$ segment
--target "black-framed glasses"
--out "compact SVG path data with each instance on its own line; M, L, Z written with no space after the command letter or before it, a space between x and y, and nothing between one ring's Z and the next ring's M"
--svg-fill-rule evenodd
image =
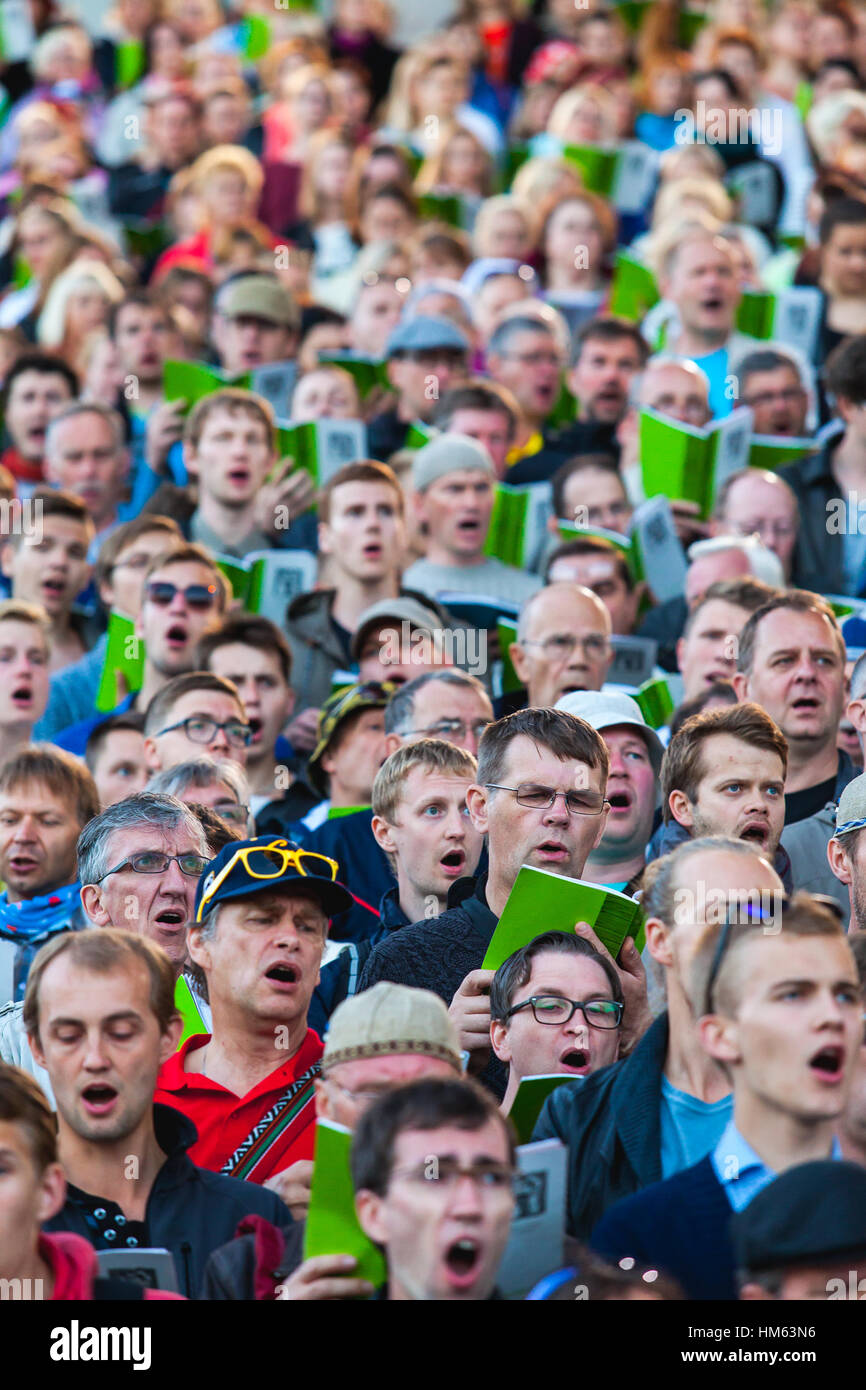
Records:
M422 1161L414 1164L399 1166L392 1170L391 1177L405 1180L419 1187L432 1185L446 1191L453 1189L461 1178L469 1178L477 1188L504 1191L513 1190L518 1175L512 1167L490 1160L482 1159L470 1164L461 1164L455 1157L431 1155Z
M607 803L604 793L590 790L575 790L566 792L534 784L521 784L517 787L510 787L499 784L484 784L490 789L506 790L514 794L519 805L529 808L544 810L552 808L559 795L563 797L569 815L578 815L599 816Z
M139 874L161 874L167 872L172 862L176 862L184 876L198 878L202 873L210 861L204 856L194 853L175 855L154 851L144 851L128 857L94 881L97 885L107 877L128 868Z
M471 722L454 718L438 720L435 724L423 729L408 729L401 731L405 734L421 735L428 738L436 738L449 741L453 738L465 739L470 731L478 741L493 721L485 719L481 719Z
M204 745L211 743L219 729L223 731L229 744L237 748L249 746L252 736L252 731L249 725L238 719L234 719L222 722L203 716L192 716L159 730L153 737L157 737L182 728L191 742Z
M189 608L202 610L212 608L218 600L219 590L216 583L208 585L192 584L182 588L168 581L149 581L146 586L145 596L148 601L158 606L168 607L179 592Z
M588 1026L603 1029L617 1029L620 1025L624 1009L624 1004L612 999L600 999L585 1001L575 1001L556 995L534 996L511 1008L503 1015L504 1020L521 1011L530 1008L536 1021L540 1024L555 1026L567 1024L577 1011L581 1011Z
M714 1013L712 996L722 963L729 946L734 928L741 927L747 930L766 929L770 926L775 934L781 927L779 916L791 907L791 897L784 893L773 893L770 907L747 898L736 903L728 910L722 923L706 983L704 998L704 1014ZM810 900L828 909L841 924L843 918L842 908L835 898L822 894L809 894Z

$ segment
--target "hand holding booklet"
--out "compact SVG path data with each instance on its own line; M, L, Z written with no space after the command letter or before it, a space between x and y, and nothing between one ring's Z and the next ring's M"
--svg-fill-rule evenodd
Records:
M310 1203L305 1224L303 1252L305 1260L318 1256L343 1254L354 1256L359 1263L351 1276L365 1279L378 1288L386 1281L386 1269L383 1254L364 1232L357 1218L349 1159L353 1134L343 1126L320 1119L317 1123Z
M616 959L627 937L632 937L639 952L644 946L644 917L639 903L617 890L555 874L548 870L522 865L484 957L482 968L496 970L511 955L543 932L554 930L573 933L578 922L588 922L612 957Z

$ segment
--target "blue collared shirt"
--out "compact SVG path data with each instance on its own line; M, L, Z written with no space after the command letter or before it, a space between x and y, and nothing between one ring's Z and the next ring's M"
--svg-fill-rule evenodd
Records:
M777 1174L766 1165L737 1129L733 1119L731 1119L712 1153L711 1160L716 1174L734 1211L738 1212L744 1209L765 1186L776 1178ZM842 1155L838 1139L834 1137L830 1157L835 1160L841 1159Z

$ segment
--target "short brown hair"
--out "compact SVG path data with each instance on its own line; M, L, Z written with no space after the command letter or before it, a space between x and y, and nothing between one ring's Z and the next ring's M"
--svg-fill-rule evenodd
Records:
M159 1024L161 1034L165 1033L176 1015L174 971L170 961L161 948L140 934L118 928L102 928L77 932L67 932L56 935L39 950L32 962L28 976L23 1007L23 1023L28 1036L39 1038L39 988L46 969L59 955L69 954L74 965L97 974L106 974L118 969L127 969L136 961L144 963L150 978L150 1006Z
M333 495L337 488L346 484L359 482L384 484L393 490L397 499L397 510L402 517L405 512L405 504L403 492L395 473L387 464L372 460L362 460L344 466L332 475L319 494L317 501L319 521L329 523Z
M219 627L204 635L197 646L197 662L200 669L207 670L212 656L219 648L235 643L249 646L258 651L269 652L276 655L286 683L290 684L292 656L288 641L279 627L268 619L260 615L232 612L227 615Z
M231 414L244 413L257 420L265 426L269 448L273 451L276 446L276 433L275 418L270 404L257 394L240 388L228 387L218 390L200 399L192 409L185 423L183 439L185 444L197 449L207 421L217 410L223 410Z
M43 639L43 643L47 654L49 647L49 622L46 612L41 606L20 600L12 599L0 601L0 622L12 620L30 624L37 627Z
M710 709L689 718L672 738L665 752L660 773L663 819L667 825L673 818L669 803L670 793L675 790L682 791L693 805L697 801L700 783L708 771L704 758L704 748L708 740L719 735L730 735L756 748L774 753L781 759L783 781L787 773L788 745L785 736L768 714L758 704L746 702L723 708Z
M224 612L231 600L231 587L225 575L206 548L194 542L184 542L155 556L146 569L144 577L145 583L159 570L181 563L199 563L212 572L220 594L220 609Z
M503 775L508 746L516 737L525 736L548 750L561 760L574 759L601 770L605 785L609 770L609 754L601 735L584 720L561 710L546 708L528 708L509 715L489 725L482 735L479 745L477 779L480 784L498 783Z
M739 636L737 671L750 675L753 668L758 629L761 622L773 612L784 609L800 613L814 612L830 621L844 665L845 651L845 641L833 610L823 598L811 591L800 589L791 589L775 596L751 613Z
M172 517L155 514L142 514L114 528L100 545L94 569L94 583L97 589L108 580L120 554L144 535L158 533L165 533L167 550L171 540L176 541L180 545L184 539L177 523Z
M74 810L76 819L82 829L99 811L99 796L92 775L80 760L64 750L47 743L36 743L24 748L0 764L0 793L12 792L26 783L42 783L54 795L68 803Z
M701 597L690 610L683 629L683 636L688 636L700 611L712 600L721 600L752 614L777 597L778 592L762 581L750 576L736 579L718 581L710 585Z
M730 937L712 984L712 1000L706 1001L720 932L725 929L723 923L710 923L704 932L694 957L689 988L690 1001L698 1017L705 1012L707 1002L730 1018L734 1017L740 1001L742 973L734 967L742 953L755 940L769 935L764 926L746 923L727 926ZM845 938L841 920L823 903L815 900L809 893L801 891L793 895L782 907L780 929L771 934L793 937L823 936Z
M197 691L208 691L225 694L236 700L241 710L244 711L244 705L236 686L231 682L209 672L195 671L184 673L171 679L152 698L145 713L144 724L145 737L152 737L160 729L175 703L184 695Z
M37 515L43 522L53 517L58 517L70 520L82 526L90 539L94 533L94 524L84 502L71 492L42 486L35 489L31 500ZM15 533L0 538L0 544L8 543L13 546L20 544L24 534L22 528L16 528Z
M378 771L373 784L371 801L373 814L381 817L389 823L394 823L398 806L401 799L403 782L416 766L475 781L478 763L472 754L441 739L430 738L402 746L389 756Z
M20 1068L0 1063L0 1122L19 1125L24 1130L37 1173L41 1175L49 1166L57 1161L57 1132L56 1117L35 1078Z

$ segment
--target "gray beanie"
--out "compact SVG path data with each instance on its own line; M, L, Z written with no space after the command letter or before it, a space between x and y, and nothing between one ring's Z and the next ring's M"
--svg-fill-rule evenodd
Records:
M412 465L412 483L415 490L421 493L441 477L459 471L474 470L484 472L494 481L496 476L493 463L487 450L476 440L468 436L456 433L443 433L420 449L415 455Z

